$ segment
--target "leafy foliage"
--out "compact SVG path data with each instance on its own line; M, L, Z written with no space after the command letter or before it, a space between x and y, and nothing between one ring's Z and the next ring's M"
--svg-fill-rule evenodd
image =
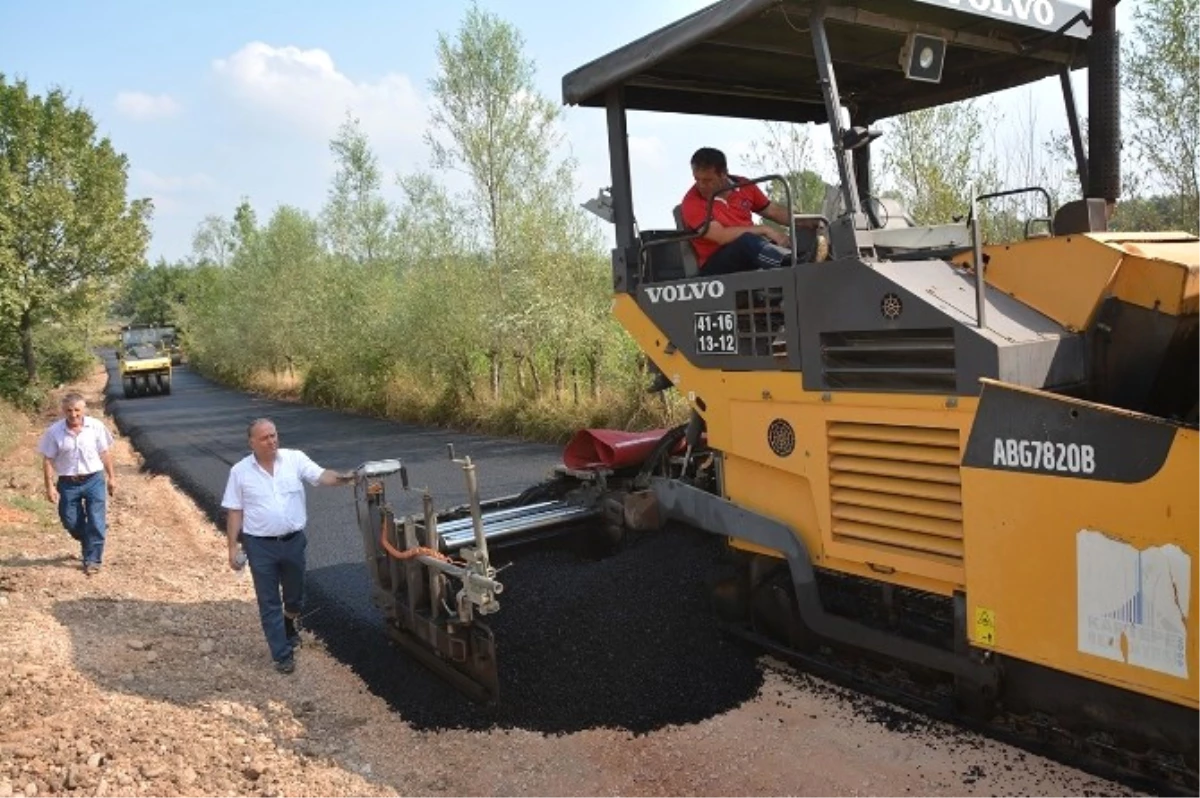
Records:
M55 88L44 97L31 94L25 81L10 82L0 73L0 389L11 395L36 393L40 375L53 380L71 372L70 358L54 357L50 374L41 375L39 361L46 350L37 344L40 332L49 327L77 327L107 302L121 277L144 261L151 205L148 199L127 200L127 161L106 138L97 139L95 122L86 108L71 106L64 91Z
M912 112L896 118L885 125L883 167L881 173L890 179L888 187L898 192L915 222L920 225L949 223L954 217L965 217L970 207L972 191L982 193L997 183L995 159L987 153L984 144L982 111L977 101L967 101Z
M1135 9L1133 16L1138 36L1126 38L1122 67L1126 100L1125 123L1137 164L1154 179L1159 196L1166 206L1162 208L1162 226L1196 233L1200 220L1200 17L1200 4L1195 0L1144 0ZM1129 217L1144 213L1145 207L1131 210Z
M787 182L795 212L822 213L827 186L824 176L814 169L814 149L807 126L769 121L763 123L763 137L751 143L752 165L758 170L756 176L760 176L770 173L782 175ZM777 180L762 187L772 200L786 207L786 194Z
M329 145L337 164L325 207L313 218L291 207L276 208L264 226L245 202L230 221L210 216L196 235L193 258L208 269L188 287L180 318L187 333L190 360L208 372L247 386L288 386L309 402L543 438L561 437L585 422L617 425L653 423L679 409L644 394L645 379L633 342L610 316L611 275L597 226L575 205L574 162L556 159L559 109L535 90L533 64L522 56L518 32L497 18L472 7L456 37L439 37L439 72L430 83L436 106L428 138L433 156L428 169L397 177L403 198L394 206L382 196L383 171L368 139L349 115ZM459 174L463 192L454 194L440 178Z
M161 258L154 266L144 263L138 265L124 281L124 288L112 306L112 312L117 316L135 323L161 325L179 324L179 310L187 301L193 273L186 264L170 264Z

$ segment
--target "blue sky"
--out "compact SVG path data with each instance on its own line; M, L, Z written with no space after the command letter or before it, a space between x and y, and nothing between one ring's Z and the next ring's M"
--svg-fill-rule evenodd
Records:
M93 113L101 129L130 160L131 195L152 197L156 203L149 258L181 259L190 253L192 234L206 214L230 215L242 196L249 198L263 222L280 203L318 212L325 199L334 165L327 146L349 107L359 116L384 169L386 194L395 200L394 175L427 167L429 154L422 141L439 31L453 36L469 5L465 0L443 0L437 3L309 0L189 3L63 0L0 0L0 73L28 80L34 92L60 85ZM526 55L536 61L538 89L559 103L563 73L708 3L704 0L610 0L602 5L528 0L480 0L480 5L514 25L525 39ZM725 148L735 166L744 166L750 141L763 132L756 123L666 115L631 114L630 128L636 213L643 227L670 226L670 210L691 183L687 161L694 148L709 144ZM604 115L597 109L565 108L563 132L578 162L579 202L609 183ZM1039 125L1065 126L1056 80L1046 85L1008 93L997 101L1019 115L1037 107ZM1079 102L1086 108L1086 81L1081 73L1075 78ZM1131 1L1120 3L1119 24L1128 25ZM814 131L814 145L825 147L824 129Z

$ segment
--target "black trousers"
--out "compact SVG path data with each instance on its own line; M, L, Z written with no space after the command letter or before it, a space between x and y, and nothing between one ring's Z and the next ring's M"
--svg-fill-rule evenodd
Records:
M752 233L744 233L735 240L721 247L713 253L700 269L701 275L710 276L762 269L780 268L791 264L791 250L780 246L759 235Z

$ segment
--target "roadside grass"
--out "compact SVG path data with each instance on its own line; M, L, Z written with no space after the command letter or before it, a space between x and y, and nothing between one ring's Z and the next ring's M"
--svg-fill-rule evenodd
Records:
M10 460L0 463L0 473L8 472L9 478L0 483L0 532L13 533L24 527L35 525L42 527L52 526L56 518L56 509L48 503L21 494L16 486L21 476L14 471L15 461L21 456L18 451L22 439L31 428L32 422L29 416L9 403L0 402L0 461Z
M0 401L0 457L7 456L16 446L21 437L29 427L30 423L26 415L6 402Z
M36 500L22 495L12 495L5 497L7 504L18 510L31 515L35 518L39 526L46 528L56 527L57 521L57 512L55 507L46 501Z
M388 417L425 425L459 429L479 433L514 437L546 443L565 443L578 430L588 428L643 429L669 426L687 420L686 406L661 395L630 395L615 391L601 391L597 397L581 396L577 399L573 391L563 390L561 397L506 397L499 400L465 397L446 390L438 392L415 380L392 380L373 400L370 407L356 408ZM364 389L358 396L369 395Z
M594 397L572 385L538 396L509 394L496 401L487 396L487 386L477 387L472 396L463 391L450 390L421 377L408 374L394 375L384 381L351 374L338 379L320 378L298 372L277 374L265 371L239 377L216 373L198 363L197 370L216 381L278 400L295 401L409 423L557 444L565 443L578 430L590 428L640 430L670 427L687 421L688 409L686 402L674 392L650 395L633 388L625 390L603 389Z
M294 401L299 399L303 388L303 377L294 372L277 374L267 371L261 371L253 374L248 377L243 387L251 392L272 398L288 401Z

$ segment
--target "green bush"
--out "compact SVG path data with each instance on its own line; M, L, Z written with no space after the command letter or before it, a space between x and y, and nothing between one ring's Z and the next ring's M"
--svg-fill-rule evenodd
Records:
M71 335L49 335L39 336L35 343L38 355L39 378L52 385L58 385L79 380L85 377L95 362L95 357L78 337Z

